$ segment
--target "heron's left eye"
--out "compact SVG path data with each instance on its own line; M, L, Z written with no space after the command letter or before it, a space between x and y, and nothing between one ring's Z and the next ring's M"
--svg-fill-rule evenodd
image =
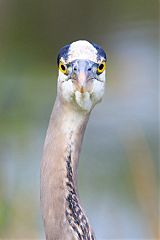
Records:
M98 66L97 71L97 73L100 74L106 69L106 64L107 63L103 62Z
M59 70L66 75L68 74L68 71L66 66L61 62L60 62L59 66Z

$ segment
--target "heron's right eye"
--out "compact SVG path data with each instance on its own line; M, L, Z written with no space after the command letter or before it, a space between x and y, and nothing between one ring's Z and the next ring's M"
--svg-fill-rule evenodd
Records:
M61 61L59 65L59 69L63 74L67 75L68 73L67 67L66 67Z

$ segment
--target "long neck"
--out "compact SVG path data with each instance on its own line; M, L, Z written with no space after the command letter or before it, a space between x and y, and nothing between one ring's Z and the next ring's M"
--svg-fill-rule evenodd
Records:
M72 239L70 234L76 237L74 239L94 239L89 226L87 217L85 215L83 210L80 205L77 192L77 169L80 151L84 133L87 123L89 115L83 112L79 112L64 104L58 99L57 99L52 113L46 137L41 168L41 203L46 235L47 240L58 239Z

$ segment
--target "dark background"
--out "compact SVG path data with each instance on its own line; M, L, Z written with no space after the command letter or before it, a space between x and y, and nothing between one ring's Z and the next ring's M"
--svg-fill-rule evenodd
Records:
M56 93L56 86L57 72L56 59L59 49L66 44L79 39L85 39L101 44L108 54L106 94L101 104L97 105L92 114L87 129L83 145L79 168L79 189L82 203L88 215L98 239L154 239L158 236L158 100L158 0L101 0L83 1L69 0L65 1L49 0L44 1L36 0L0 0L0 238L23 239L44 238L43 228L41 219L39 201L39 182L40 162L45 134Z

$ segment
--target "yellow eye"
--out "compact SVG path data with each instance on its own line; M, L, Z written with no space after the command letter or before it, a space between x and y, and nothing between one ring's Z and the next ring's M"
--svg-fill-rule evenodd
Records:
M61 61L59 64L59 70L66 75L68 74L67 68Z
M103 62L98 66L97 71L97 73L100 74L106 69L106 64L107 63Z

